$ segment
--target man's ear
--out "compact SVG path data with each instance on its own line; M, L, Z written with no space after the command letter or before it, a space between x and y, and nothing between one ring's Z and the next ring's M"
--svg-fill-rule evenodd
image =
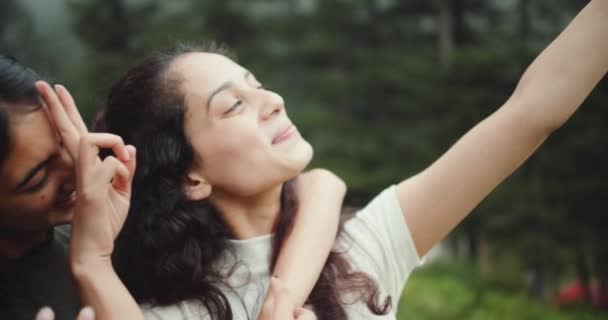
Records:
M185 179L185 192L188 199L194 201L204 200L210 196L212 190L212 186L208 183L206 179L196 172L188 173Z

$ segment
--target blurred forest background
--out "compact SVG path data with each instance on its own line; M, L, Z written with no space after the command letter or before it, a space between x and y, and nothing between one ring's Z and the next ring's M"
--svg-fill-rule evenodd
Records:
M343 177L349 186L348 204L360 206L383 188L425 168L476 123L497 109L509 96L527 65L567 24L587 2L571 0L333 0L233 0L215 1L193 0L2 0L0 7L0 52L15 56L50 80L65 84L75 96L83 113L89 120L103 103L107 87L127 68L150 53L180 41L204 42L212 39L227 44L262 83L283 95L292 119L315 148L314 166L327 167ZM608 319L608 183L608 83L604 80L570 122L553 135L541 150L479 206L449 237L426 266L412 276L400 306L400 319Z

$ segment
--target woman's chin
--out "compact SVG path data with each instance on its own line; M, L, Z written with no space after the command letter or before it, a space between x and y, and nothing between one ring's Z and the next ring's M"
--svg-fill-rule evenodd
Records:
M292 161L293 161L294 176L296 176L306 169L310 163L313 157L314 151L311 145L306 141L302 140L301 144L296 152L294 152Z

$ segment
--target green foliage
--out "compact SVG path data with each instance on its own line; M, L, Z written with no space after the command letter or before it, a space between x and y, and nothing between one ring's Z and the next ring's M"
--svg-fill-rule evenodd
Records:
M520 289L516 290L508 290L492 285L477 274L475 267L470 265L450 264L443 263L427 266L413 273L403 294L399 308L398 319L449 320L471 319L478 320L508 320L515 319L528 320L547 319L551 320L608 319L608 313L602 313L584 308L563 310L531 300L528 294Z

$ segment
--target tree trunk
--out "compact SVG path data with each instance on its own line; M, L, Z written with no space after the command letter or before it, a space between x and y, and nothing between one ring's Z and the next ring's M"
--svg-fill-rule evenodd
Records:
M590 287L591 277L589 268L585 258L584 253L578 252L575 259L576 270L577 276L583 288L585 302L591 305L591 291Z
M469 258L473 260L474 261L478 262L479 254L479 236L477 228L474 226L468 226L466 229L466 233L468 240Z
M538 260L533 263L531 267L531 271L532 275L530 285L530 292L533 297L541 302L544 298L546 283L546 269L543 261Z
M599 303L600 301L599 307L604 310L608 310L608 252L601 252L596 258L595 265L595 270L598 276L599 280Z
M530 0L519 0L518 7L518 11L519 23L518 27L519 31L519 35L524 41L528 39L530 35L531 28L530 27Z
M465 44L470 40L469 35L467 31L465 20L465 5L463 0L451 0L451 13L452 19L453 39L454 45L456 48L460 47Z
M440 0L439 5L439 53L442 66L446 69L451 69L452 61L454 46L453 19L452 4L452 0Z

